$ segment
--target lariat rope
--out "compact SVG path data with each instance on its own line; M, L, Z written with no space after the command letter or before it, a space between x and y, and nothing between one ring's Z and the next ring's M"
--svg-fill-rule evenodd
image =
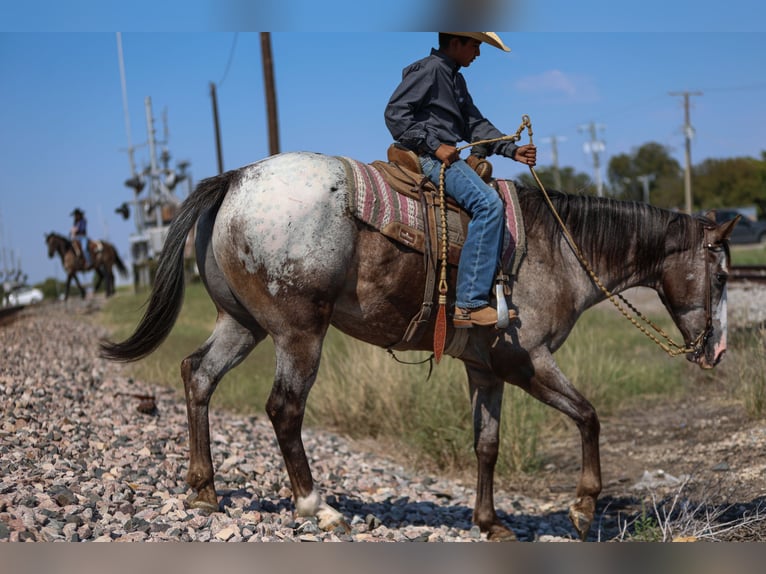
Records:
M690 346L679 345L660 327L644 315L619 293L615 294L605 287L575 242L552 202L545 188L535 171L533 166L529 166L530 172L542 192L545 199L575 256L608 300L612 302L625 318L629 320L634 326L672 357L697 351L706 331L702 331ZM446 223L447 219L445 196L445 173L447 165L442 163L440 172L439 187L440 209L442 228L439 293L439 310L434 335L434 353L438 364L443 351L446 332L447 272L448 235ZM505 141L518 142L525 127L529 136L529 144L533 143L532 125L529 116L525 114L522 118L522 123L514 134L492 139L476 141L457 148L458 152L477 145ZM638 319L658 333L666 342L662 341L645 327ZM617 299L626 305L634 315L632 316Z

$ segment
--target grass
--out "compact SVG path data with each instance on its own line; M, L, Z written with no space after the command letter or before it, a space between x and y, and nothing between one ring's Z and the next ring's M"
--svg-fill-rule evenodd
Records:
M732 260L732 265L740 266L749 265L766 265L766 246L732 246L731 250Z
M308 403L306 418L307 425L329 428L355 438L378 440L426 466L449 471L474 470L473 435L466 379L462 363L446 356L427 381L428 365L401 365L382 349L359 342L331 329L326 339L319 374ZM752 416L761 416L766 399L766 360L763 356L763 341L753 334L732 336L731 348L736 359L723 362L728 366L701 374L699 368L682 359L667 356L607 303L585 313L556 357L561 368L576 388L592 402L601 417L639 400L644 402L667 397L676 398L708 380L720 381L745 401ZM534 472L541 464L540 443L557 431L575 432L570 420L510 385L505 392L501 432L502 448L497 470L498 478L520 472ZM207 340L215 321L215 309L200 283L188 284L183 310L170 336L153 355L128 367L135 379L172 386L182 392L179 370L180 361ZM226 375L213 397L213 407L248 413L262 412L270 390L274 371L274 350L269 338L253 351L243 364ZM105 305L102 320L112 331L115 341L129 336L142 313L141 307L147 295L122 291ZM664 311L652 317L678 341L680 337ZM426 353L404 353L401 358L412 362L428 357Z
M735 505L722 503L720 499L721 485L712 483L703 483L692 489L690 485L693 477L688 477L672 492L662 495L655 491L648 492L649 500L642 503L641 512L634 517L621 522L619 535L614 540L625 542L679 542L724 541L733 537L736 541L739 532L759 528L766 518L766 514L763 502L759 502L752 510L746 512L739 509Z

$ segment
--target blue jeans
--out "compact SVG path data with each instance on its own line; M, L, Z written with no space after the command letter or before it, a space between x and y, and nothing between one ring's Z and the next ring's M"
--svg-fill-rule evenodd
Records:
M85 260L86 266L90 266L90 256L88 248L88 240L87 236L78 235L75 239L79 241L83 255Z
M458 268L456 298L456 305L464 309L474 309L488 305L495 276L500 264L504 229L504 205L497 193L479 177L465 161L461 160L449 166L445 172L445 193L454 199L471 217L467 232L467 237L462 249ZM419 157L423 172L438 188L441 164L435 157L424 155Z

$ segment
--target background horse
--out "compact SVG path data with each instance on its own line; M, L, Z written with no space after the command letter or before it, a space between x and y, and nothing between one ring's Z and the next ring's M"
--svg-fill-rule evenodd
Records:
M65 301L69 295L70 285L73 279L80 291L82 299L86 297L86 292L77 277L77 273L94 270L96 274L96 279L93 292L97 291L102 281L104 281L106 297L113 295L115 291L115 280L112 268L116 266L122 277L127 278L128 271L114 246L106 241L99 241L102 250L90 250L91 266L86 268L84 259L75 252L72 242L64 236L53 232L45 236L49 258L53 258L55 254L59 255L67 277L65 291Z
M147 309L134 334L122 343L102 342L102 355L114 360L134 361L154 351L170 332L184 300L183 247L189 230L197 223L196 256L201 277L219 312L210 338L181 363L190 431L190 463L186 480L196 492L192 505L218 510L211 453L208 414L210 397L225 373L240 363L266 335L273 338L276 355L276 375L266 408L283 455L299 515L316 516L322 529L344 523L343 516L324 501L314 483L300 434L306 401L318 371L323 340L330 324L349 335L378 346L431 350L433 325L417 345L399 344L411 318L420 308L425 275L422 255L398 245L350 215L349 202L354 186L338 158L308 153L281 154L201 182L184 204L170 226ZM498 454L501 404L506 381L572 418L582 437L582 470L569 516L582 539L587 535L602 486L599 456L599 421L593 406L571 385L554 360L553 353L563 344L581 313L605 298L575 257L539 190L519 189L527 236L527 254L514 281L512 303L521 317L504 331L493 328L447 329L447 352L463 361L467 371L475 433L474 447L478 462L477 495L472 519L490 539L513 539L515 534L498 519L493 502L494 470ZM606 287L615 293L638 285L655 288L691 350L686 356L706 369L717 364L726 348L725 287L729 265L728 238L734 223L717 226L714 222L635 203L555 193L551 198L577 243ZM451 344L460 336L468 336L464 349L457 352Z

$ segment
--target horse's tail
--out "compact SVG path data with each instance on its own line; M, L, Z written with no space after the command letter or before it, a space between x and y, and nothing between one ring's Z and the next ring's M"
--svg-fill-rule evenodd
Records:
M177 318L183 303L184 285L183 255L188 234L203 211L217 208L223 199L236 172L230 171L223 174L203 180L185 201L170 224L165 242L158 260L157 270L150 298L145 312L134 333L122 342L116 343L109 341L100 342L101 356L110 360L127 362L138 360L152 353L168 336Z
M114 257L114 262L120 274L124 278L128 278L128 270L124 263L121 259L117 250L116 247L112 246Z

